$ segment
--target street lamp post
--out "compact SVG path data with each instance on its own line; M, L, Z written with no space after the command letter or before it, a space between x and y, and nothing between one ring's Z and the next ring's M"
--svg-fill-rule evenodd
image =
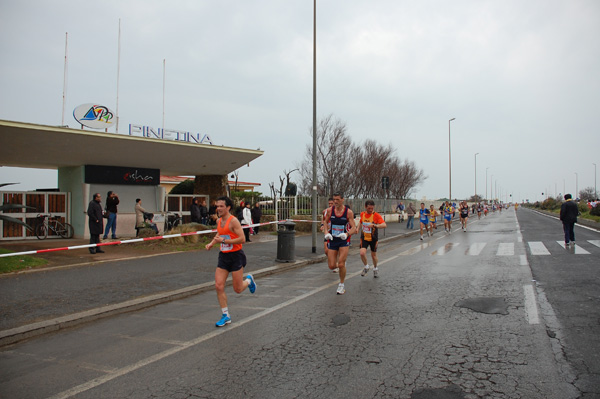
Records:
M576 172L574 172L576 176L576 185L575 200L577 200L578 196L578 173Z
M593 163L594 167L594 200L598 199L596 180L596 163Z
M317 149L317 120L316 113L317 109L316 100L316 0L314 0L313 21L313 116L313 123L312 161L313 165L312 172L312 220L317 220L317 203L318 199L317 192L317 157L316 153ZM317 228L316 223L312 223L312 253L316 253L317 235Z
M488 198L487 197L488 181L488 171L489 167L486 167L486 189L485 196L485 200L486 202Z
M474 199L477 200L477 155L480 153L475 153L474 157L475 161L475 195Z
M451 189L451 174L452 176L451 169L451 136L450 129L451 121L455 120L457 118L451 118L449 121L449 167L449 198L450 202L452 200Z

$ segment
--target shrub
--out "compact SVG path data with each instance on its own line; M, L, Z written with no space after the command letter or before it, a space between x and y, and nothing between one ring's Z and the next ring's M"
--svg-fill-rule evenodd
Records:
M590 215L596 216L600 216L600 204L597 204L595 208L594 206L590 211Z
M553 210L559 208L561 204L557 202L554 198L549 198L544 201L543 201L541 205L541 209L546 210Z
M181 225L172 229L168 234L178 234L195 232L201 230L210 230L210 227L195 223L191 223L187 224ZM168 241L171 244L177 244L190 243L194 244L198 243L200 239L200 235L196 234L181 237L177 237L169 238ZM201 236L205 237L210 241L217 233L208 233Z
M589 210L588 206L586 205L588 204L583 201L580 201L578 204L578 208L580 213L587 213Z

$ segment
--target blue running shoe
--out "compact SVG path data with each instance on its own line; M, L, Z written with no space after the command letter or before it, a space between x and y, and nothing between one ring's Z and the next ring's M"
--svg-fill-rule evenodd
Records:
M250 283L248 286L250 293L254 294L257 286L252 275L250 274L249 273L246 277L249 281L250 279Z
M226 325L231 323L231 317L225 314L222 314L222 316L220 320L216 323L216 327L222 327Z

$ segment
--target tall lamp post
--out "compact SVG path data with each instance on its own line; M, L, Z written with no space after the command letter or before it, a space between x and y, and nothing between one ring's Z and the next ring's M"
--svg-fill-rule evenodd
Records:
M594 200L598 199L596 180L596 163L593 163L594 167Z
M578 173L576 172L574 172L576 176L576 185L575 200L577 200L578 196Z
M487 197L487 192L488 184L487 186L488 180L488 171L489 167L486 167L486 189L485 196L485 200L486 202L488 198Z
M475 159L475 191L475 195L474 199L477 200L477 155L479 155L479 153L475 153L474 157Z
M316 101L316 0L314 0L313 25L313 133L313 139L312 160L313 164L312 177L312 220L317 221L317 199L318 201L317 192L317 154L316 156L317 148L317 140ZM317 223L312 223L312 253L316 253L317 233Z
M451 134L450 129L451 121L455 120L457 118L451 118L449 121L449 167L449 198L450 202L452 201L451 188L451 174L452 176L451 169Z

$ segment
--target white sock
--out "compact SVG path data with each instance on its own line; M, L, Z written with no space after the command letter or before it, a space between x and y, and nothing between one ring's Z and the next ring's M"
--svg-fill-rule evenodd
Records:
M365 270L366 269L369 269L371 267L369 266L371 265L368 264L364 265Z
M228 307L224 307L226 308L222 308L222 314L224 314L228 316L230 316L228 311Z
M378 267L374 267L373 271L374 269L374 271L378 271Z

